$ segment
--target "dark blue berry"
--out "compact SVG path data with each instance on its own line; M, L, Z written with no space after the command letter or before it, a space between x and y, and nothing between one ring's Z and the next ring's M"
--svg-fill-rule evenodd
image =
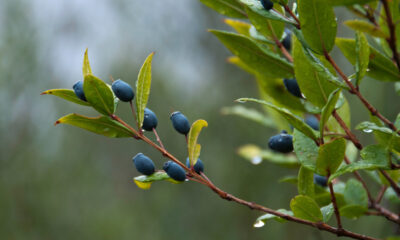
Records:
M314 183L322 187L326 187L327 185L327 179L328 181L327 177L316 174L314 174Z
M168 175L168 176L177 181L184 181L186 178L186 174L184 169L176 163L171 161L168 161L164 164L163 169Z
M286 35L282 41L282 45L284 46L286 50L290 52L291 50L291 42L292 32L291 34L290 30L286 29L284 30Z
M305 123L309 125L313 129L318 131L319 129L319 121L316 117L312 115L308 115L305 120Z
M142 128L147 131L151 131L155 128L157 127L158 121L158 120L154 112L147 108L145 108L144 113L144 117L143 124Z
M288 153L293 151L293 137L290 135L286 133L280 133L280 134L273 136L269 139L268 147L272 149L272 150L283 153Z
M204 167L203 163L200 159L199 157L196 163L193 167L196 173L200 174L200 172L204 172ZM190 163L189 156L186 161L186 165L189 169L190 167Z
M120 99L121 101L126 102L132 101L134 97L134 93L131 86L127 83L119 79L112 83L112 89L116 97Z
M262 5L264 8L265 9L269 11L269 10L273 8L273 2L270 0L260 0Z
M142 153L138 153L137 155L133 157L133 162L138 172L139 172L145 175L149 175L153 174L155 170L155 166L152 160L146 156Z
M302 98L301 90L300 89L296 79L284 79L283 81L284 85L289 92L293 95L297 97Z
M79 81L77 82L73 85L73 89L75 93L78 98L84 101L87 101L85 95L84 96L83 85L83 81Z
M174 129L180 133L186 135L189 133L190 129L190 125L188 119L182 113L177 111L171 114L170 118L172 122Z

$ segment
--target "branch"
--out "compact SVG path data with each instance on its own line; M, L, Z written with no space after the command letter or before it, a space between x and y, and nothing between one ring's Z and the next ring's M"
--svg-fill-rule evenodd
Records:
M292 12L288 5L283 5L286 12L290 14L291 16L296 22L297 23L296 28L301 29L300 21L299 20L296 15Z
M329 182L328 185L330 192L331 197L331 201L333 205L336 218L338 227L338 229L342 229L342 227L340 215L337 204L336 199L333 188L332 182ZM330 177L330 173L328 171L328 178Z
M387 179L391 186L398 196L399 198L400 196L400 188L396 182L391 178L387 172L383 170L379 170L386 179Z
M397 51L396 40L395 27L387 0L381 0L386 16L386 19L390 34L390 38L386 39L391 49L393 56L393 60L395 61L396 65L400 72L400 60L399 55Z

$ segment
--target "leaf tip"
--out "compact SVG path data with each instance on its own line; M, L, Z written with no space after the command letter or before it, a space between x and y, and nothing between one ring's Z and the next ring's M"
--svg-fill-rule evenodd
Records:
M58 120L54 123L54 127L55 126L61 123L61 122L62 121Z
M46 90L48 91L44 91L39 94L41 95L51 94L52 93L51 90Z

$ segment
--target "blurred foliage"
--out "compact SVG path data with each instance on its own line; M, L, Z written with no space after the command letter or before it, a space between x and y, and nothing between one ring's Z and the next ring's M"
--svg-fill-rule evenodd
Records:
M181 110L192 121L199 118L206 119L210 126L202 132L202 158L207 173L216 185L240 197L265 204L273 208L289 208L288 203L296 188L286 183L278 183L277 179L287 175L295 175L295 171L282 169L265 161L257 167L235 154L238 147L249 142L266 147L268 138L272 133L270 129L246 120L220 114L220 109L240 97L258 95L255 81L248 75L223 61L229 54L205 29L209 27L224 28L221 18L197 1L165 1L154 3L135 0L97 1L4 0L0 2L0 110L0 129L2 134L0 148L0 239L188 239L255 239L292 239L302 235L304 239L332 239L336 237L291 223L282 224L270 222L262 229L253 229L254 220L259 214L241 206L222 201L211 191L195 183L177 185L166 183L155 184L149 192L136 187L131 178L137 174L133 168L131 159L139 150L151 157L160 169L165 159L144 143L125 139L107 139L68 126L52 127L55 120L71 111L95 116L95 112L84 107L77 107L61 100L50 101L47 96L39 96L43 90L58 86L69 89L80 77L81 51L88 46L96 60L92 65L93 71L100 72L103 80L111 74L131 82L135 80L142 60L149 52L156 50L151 98L148 105L159 117L158 131L168 149L182 160L186 158L185 140L172 129L168 115L174 110ZM396 94L391 85L364 79L361 91L387 116L393 120L400 103L393 100ZM371 217L357 222L345 221L353 230L377 236L396 231L381 218ZM366 118L367 113L353 96L348 96L355 123ZM121 105L118 110L123 118L132 120L128 106ZM340 26L338 32L346 38L350 31ZM339 64L350 72L352 67L344 60ZM93 34L94 28L97 32L101 26L105 31ZM362 142L372 142L367 137ZM146 9L142 15L138 9Z

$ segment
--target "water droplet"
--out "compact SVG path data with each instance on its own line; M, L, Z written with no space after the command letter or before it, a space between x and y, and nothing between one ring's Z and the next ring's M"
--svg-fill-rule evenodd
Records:
M374 130L370 129L366 128L367 129L363 129L363 132L368 133L370 133Z
M371 70L368 68L365 70L368 72Z
M251 161L252 164L257 165L261 163L262 161L262 160L261 156L256 156L252 158Z
M255 222L253 226L253 227L258 228L260 228L264 226L265 224L263 221L259 220Z

